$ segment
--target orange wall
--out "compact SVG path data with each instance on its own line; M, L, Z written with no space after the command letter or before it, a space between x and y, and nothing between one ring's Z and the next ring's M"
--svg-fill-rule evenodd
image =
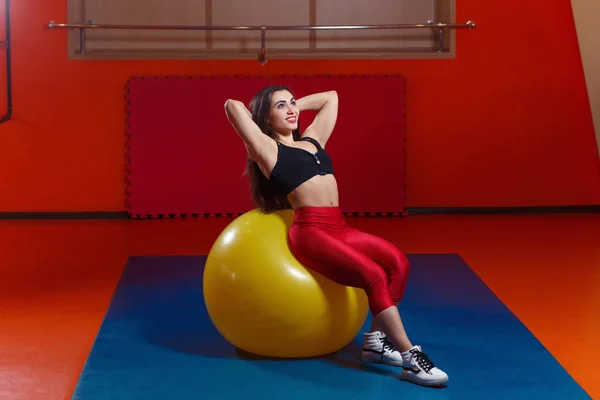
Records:
M0 127L0 211L52 211L123 210L124 84L134 74L170 74L401 73L408 78L408 200L411 207L438 206L511 206L581 204L600 203L600 167L575 29L569 0L510 0L499 5L477 0L459 0L458 21L475 20L479 25L474 31L458 31L458 58L454 60L271 61L264 67L255 62L205 61L67 61L66 31L49 31L43 27L49 20L66 21L66 0L22 0L13 4L13 54L14 120Z

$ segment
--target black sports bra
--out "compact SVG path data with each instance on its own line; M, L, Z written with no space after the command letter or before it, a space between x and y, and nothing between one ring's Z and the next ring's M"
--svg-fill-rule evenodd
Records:
M276 163L270 175L270 180L274 183L287 195L303 183L317 175L334 174L331 158L321 146L318 141L311 137L304 137L299 140L308 141L317 147L317 153L311 153L303 149L287 146L278 142L278 154Z

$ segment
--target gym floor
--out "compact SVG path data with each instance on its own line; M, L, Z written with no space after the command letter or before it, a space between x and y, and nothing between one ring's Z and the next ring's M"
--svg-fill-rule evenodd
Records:
M231 220L226 218L131 221L127 220L9 220L0 222L0 399L27 400L169 398L234 398L233 386L243 399L245 381L240 381L239 360L244 360L242 371L257 380L271 386L277 379L287 385L291 398L319 398L318 393L337 393L348 399L344 386L360 392L354 378L368 386L362 389L378 396L384 392L411 394L403 398L492 398L499 389L492 383L501 381L513 398L553 398L546 394L571 389L571 399L600 398L600 382L595 375L596 361L600 356L600 245L600 214L542 214L538 215L418 215L405 218L350 218L350 223L360 229L380 235L398 245L419 266L425 266L422 256L455 255L444 273L453 274L452 263L459 259L507 308L541 346L535 349L521 331L518 341L511 342L517 325L512 321L510 327L494 326L488 316L471 303L470 312L481 312L481 320L455 322L452 338L428 339L424 348L449 373L451 379L445 389L423 388L385 376L349 361L334 373L341 379L334 390L328 376L312 379L311 374L330 374L331 369L302 370L316 365L290 361L278 368L251 368L261 361L243 359L233 354L226 365L232 375L210 378L211 370L190 371L186 383L201 375L203 384L215 379L228 394L187 393L184 384L163 372L175 369L180 376L204 361L215 364L214 358L191 353L177 356L154 345L148 354L136 341L137 328L126 324L132 315L122 303L130 300L129 309L137 312L145 293L132 291L123 281L123 270L134 260L168 260L155 282L167 282L177 270L177 256L206 256L216 236ZM422 321L431 321L429 326L408 326L409 334L420 335L416 342L430 331L444 332L441 310L438 317L430 312ZM141 372L130 357L147 353L147 363L161 350L161 360L178 360L176 365L163 362ZM433 291L422 289L437 277L433 274L410 281L411 296L431 296ZM474 339L474 332L502 333L496 338L503 344L494 355L481 350L489 336ZM556 362L563 375L553 368L554 378L545 382L535 370ZM438 292L456 283L457 294L467 295L460 283L440 278ZM461 385L469 385L471 396L457 395ZM166 302L178 298L156 292ZM133 381L137 380L136 393L129 392ZM155 318L156 308L142 318ZM115 313L120 313L120 325L115 327ZM499 353L506 356L504 364L496 360ZM468 366L461 357L471 357ZM173 323L177 316L173 314L168 321ZM474 303L479 295L471 293ZM423 306L430 307L440 298ZM542 358L541 349L550 357ZM509 370L520 372L511 376Z

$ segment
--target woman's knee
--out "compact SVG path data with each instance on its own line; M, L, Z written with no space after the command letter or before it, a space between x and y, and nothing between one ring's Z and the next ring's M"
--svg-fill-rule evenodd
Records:
M408 258L404 253L399 250L397 250L397 252L395 266L396 271L403 274L408 274L410 270L410 262Z
M395 303L399 303L402 299L407 286L410 269L410 262L407 256L398 249L393 257L393 261L388 264L389 284L389 289L392 297Z
M386 259L381 261L385 266L388 271L390 279L397 277L405 277L409 275L410 269L410 262L407 256L399 249L395 246L390 243L384 251L385 256L381 257Z
M362 232L355 229L350 229L346 236L346 241L351 245L385 268L390 276L407 274L410 267L409 261L405 254L394 244L378 236Z

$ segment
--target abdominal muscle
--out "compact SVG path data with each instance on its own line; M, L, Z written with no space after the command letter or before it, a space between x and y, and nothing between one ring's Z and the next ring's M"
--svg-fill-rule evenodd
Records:
M318 175L310 179L302 184L287 196L291 206L295 209L303 207L339 207L339 199L337 182L334 176L330 174L328 175Z

